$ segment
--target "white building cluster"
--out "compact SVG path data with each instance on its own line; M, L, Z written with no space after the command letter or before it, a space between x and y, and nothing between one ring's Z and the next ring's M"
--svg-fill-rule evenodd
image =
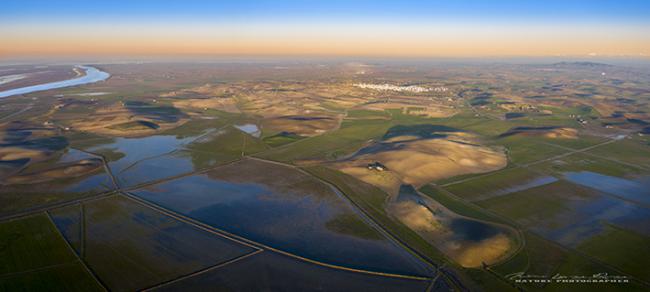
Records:
M449 89L446 87L434 87L436 88L432 88L429 90L436 92L447 92Z
M446 92L448 89L445 87L439 87L431 88L418 86L414 85L406 86L402 86L390 84L384 83L386 84L355 83L354 86L359 88L376 90L383 91L402 91L418 93L429 92L433 91L434 92Z

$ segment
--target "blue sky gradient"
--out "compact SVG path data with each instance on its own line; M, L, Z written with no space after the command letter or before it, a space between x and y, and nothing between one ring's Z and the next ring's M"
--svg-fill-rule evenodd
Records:
M195 18L203 20L241 18L274 19L349 19L415 19L423 21L439 18L448 19L492 21L524 20L535 21L555 21L559 20L575 22L586 21L601 21L650 23L650 1L618 1L608 0L600 1L572 0L520 1L508 0L486 1L471 0L449 1L369 1L365 0L353 1L268 1L203 1L195 0L171 1L139 0L86 1L26 0L18 1L3 1L0 11L0 18L16 21L22 19L76 17L86 18L94 17L120 19L125 18L139 18L144 20L161 17L184 18Z
M193 54L237 54L398 55L439 56L456 54L466 56L546 55L628 55L645 56L650 54L650 1L576 0L516 1L512 0L398 1L367 0L299 1L209 1L191 0L171 1L155 0L68 1L46 0L7 0L0 3L0 36L8 45L0 50L0 55L32 54L128 53Z

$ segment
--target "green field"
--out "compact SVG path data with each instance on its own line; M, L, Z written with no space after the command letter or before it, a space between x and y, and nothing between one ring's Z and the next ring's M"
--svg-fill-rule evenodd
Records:
M279 133L274 135L266 137L263 138L264 143L265 143L271 147L276 147L295 142L301 139L304 139L305 137L290 133Z
M186 149L196 152L205 152L212 159L223 160L228 161L244 155L250 155L267 149L267 146L260 140L229 126L223 129L217 130L185 146Z
M576 153L569 156L550 161L545 162L531 166L531 168L544 173L561 177L563 172L569 172L588 171L606 175L625 178L626 177L633 177L645 173L641 168L623 164L607 159L599 157L595 155L589 155L580 153Z
M612 157L621 161L643 167L647 169L650 168L650 145L637 140L626 139L599 147L588 152L597 156Z
M609 268L594 262L589 259L574 252L563 248L555 244L532 233L526 232L525 237L526 244L523 250L516 256L504 263L491 267L491 270L504 277L517 273L523 272L529 275L534 275L551 276L555 275L572 276L589 276L600 273L607 273L612 276L621 274ZM539 291L594 291L594 289L604 289L607 291L644 291L644 287L637 282L633 281L631 283L619 284L573 284L569 286L566 284L552 283L548 284L516 284L526 290Z
M467 181L443 185L443 188L460 197L466 200L473 200L506 194L519 187L524 187L528 183L544 176L530 171L524 168L511 168L469 179Z
M349 110L348 109L346 118L355 119L390 119L391 115L387 112L386 111L366 110Z
M421 188L420 192L430 197L452 211L460 215L487 221L495 222L507 225L511 225L508 222L496 216L489 213L477 206L467 203L455 198L443 191L439 190L432 186L428 185Z
M556 145L561 147L568 148L575 150L583 149L600 144L609 140L606 138L580 134L577 138L573 139L547 139L546 143L552 145Z
M329 221L325 223L326 228L335 232L343 234L349 234L349 235L361 238L375 240L382 240L383 238L379 233L372 229L368 228L369 227L354 214L342 214Z
M0 223L0 290L5 291L23 290L28 291L46 290L73 291L102 291L101 286L83 266L45 214L41 214L30 217Z
M564 212L571 211L567 205L570 200L587 199L594 197L593 190L588 189L562 181L559 181L554 183L518 192L496 197L481 201L475 202L480 206L516 221L521 222L526 222L531 225L536 221L541 221L551 225L553 217Z
M288 162L307 159L334 159L353 152L369 140L377 138L384 134L391 124L383 120L356 120L352 121L344 121L340 129L336 131L313 137L304 139L283 147L278 147L257 155L263 158L279 161Z
M505 146L510 162L519 163L529 163L563 154L569 151L566 150L544 144L544 139L533 137L527 137L516 135L515 135L500 139L494 142L496 144Z
M589 239L578 247L578 249L625 272L647 281L650 280L650 258L642 255L650 254L650 238L637 233L608 224L604 232Z

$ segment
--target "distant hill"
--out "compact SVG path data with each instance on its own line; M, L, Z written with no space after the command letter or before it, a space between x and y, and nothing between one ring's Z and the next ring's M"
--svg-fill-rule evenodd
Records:
M571 67L594 68L613 67L613 65L602 63L592 62L582 61L580 62L561 62L552 64L553 66L560 67Z

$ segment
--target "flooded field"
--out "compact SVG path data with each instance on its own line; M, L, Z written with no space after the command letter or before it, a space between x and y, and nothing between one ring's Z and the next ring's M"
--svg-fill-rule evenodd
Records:
M76 204L74 205L68 206L49 211L49 213L56 227L61 233L65 239L71 246L77 254L81 254L84 229L83 222L85 222L83 206L82 204Z
M163 136L155 141L135 142L123 143L118 147L110 145L101 146L100 153L106 149L114 149L125 156L109 163L113 172L121 186L129 187L200 170L233 161L240 158L243 152L249 150L255 152L260 150L259 141L248 138L242 133L234 129L229 130L214 130L202 136L194 136L180 139ZM143 154L137 150L143 147L147 147L149 143L156 144L159 148L150 153L152 156Z
M205 167L213 165L217 161L205 161L199 165L195 165L195 155L187 151L178 151L168 154L144 159L136 162L114 174L122 186L127 187L131 187L140 184L154 181L192 172L199 169L199 167Z
M551 176L543 176L527 181L526 181L508 188L502 189L492 195L497 196L525 190L555 182L557 179ZM480 198L476 200L480 200Z
M183 145L192 141L196 137L187 137L181 138L171 135L159 135L150 137L136 138L115 138L109 143L97 145L84 149L90 152L106 155L110 157L109 164L113 172L119 172L131 166L138 161L167 154L176 150Z
M215 269L201 275L166 285L154 291L175 291L179 290L190 291L216 290L233 291L308 291L312 290L329 291L425 291L430 282L422 280L403 279L372 275L336 270L296 260L285 256L269 252L263 252L222 268ZM250 280L250 275L255 275L255 280Z
M543 234L554 240L570 246L576 246L591 237L602 232L607 224L611 224L625 228L650 237L650 210L637 205L602 195L587 202L574 201L566 207L573 211L562 214L559 214L553 218L546 224L542 224L538 230ZM568 222L564 224L556 224L563 221Z
M326 185L292 168L249 159L213 170L205 174L183 178L133 192L138 196L221 229L281 250L319 261L343 266L376 271L423 275L428 273L424 266L407 252L385 237L353 210L351 205Z
M95 144L91 141L82 146L87 151L105 156L112 171L121 186L130 187L136 185L182 174L229 162L239 158L244 154L254 153L266 149L260 141L232 127L226 127L222 129L205 129L191 135L159 135L137 138L115 138L100 140Z
M650 287L650 263L643 255L650 253L650 110L647 71L587 61L531 64L438 62L345 61L186 62L113 62L96 66L111 76L103 82L0 98L0 291L95 291L189 290L200 291L464 291L615 290L632 291ZM94 75L95 71L62 64L18 65L0 65L0 91ZM508 275L519 272L535 275L591 275L599 272L639 278L633 285L576 286L515 284Z
M25 174L20 173L11 178L10 182L15 180L16 183L4 185L0 199L0 214L10 214L14 212L35 208L39 206L71 200L81 197L108 191L114 188L111 178L105 171L101 161L96 157L74 149L67 149L54 161L34 164L23 170ZM79 162L93 161L92 169L80 168ZM21 177L29 178L29 183L18 183L23 181Z
M78 228L82 228L81 237L80 252L88 264L111 290L122 291L142 289L160 282L173 279L177 277L236 257L253 251L252 248L193 227L161 214L121 196L112 197L83 204L83 209L78 207L52 213L52 218L66 238L78 238ZM75 217L75 210L80 213Z
M267 147L262 141L238 129L234 126L226 126L221 128L213 130L189 144L185 148L191 151L201 152L207 154L206 158L222 160L230 160L265 150Z
M235 125L234 127L240 130L241 131L246 133L256 138L259 138L261 135L261 131L256 124L244 124L242 125Z
M609 176L587 171L581 171L579 172L570 172L564 173L564 178L574 183L592 188L618 196L624 199L648 205L650 205L650 177L643 177L633 180Z
M585 240L602 232L605 224L612 224L638 232L642 234L650 235L650 210L632 203L627 202L595 190L563 182L557 182L551 184L479 202L479 204L511 218L537 232L547 238L569 246L576 246ZM510 206L506 208L506 204Z

